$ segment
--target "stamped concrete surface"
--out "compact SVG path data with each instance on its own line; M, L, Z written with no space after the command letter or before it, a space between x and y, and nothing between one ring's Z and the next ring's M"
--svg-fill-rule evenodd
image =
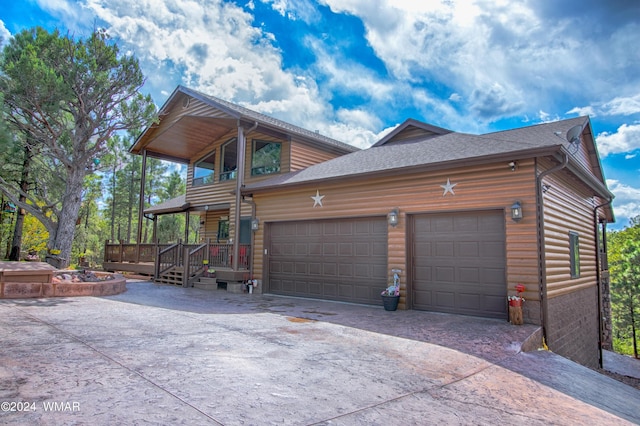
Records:
M127 292L116 296L75 298L0 300L0 424L58 425L63 424L113 424L258 425L281 424L310 425L505 424L619 424L640 423L640 391L546 351L520 352L521 343L538 329L532 325L512 326L504 321L413 311L387 312L378 307L174 287L129 282Z

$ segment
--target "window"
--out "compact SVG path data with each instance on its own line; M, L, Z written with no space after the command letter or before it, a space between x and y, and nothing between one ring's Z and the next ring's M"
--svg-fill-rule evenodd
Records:
M251 175L254 176L271 174L280 172L280 163L281 143L257 140L253 140L252 162Z
M232 180L236 178L237 166L237 138L233 138L224 144L221 149L221 156L222 160L220 177L220 181Z
M575 232L571 231L569 234L570 263L571 278L580 278L580 266L579 243L579 234Z
M218 242L221 240L227 240L229 237L229 222L228 218L223 219L221 218L218 223L218 233L217 237Z
M195 163L193 173L193 186L199 186L214 183L215 165L215 151L200 160Z

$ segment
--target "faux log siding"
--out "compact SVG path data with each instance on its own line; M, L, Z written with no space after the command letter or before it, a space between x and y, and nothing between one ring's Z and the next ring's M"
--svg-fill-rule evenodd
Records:
M291 148L290 153L291 157L290 170L295 171L303 169L315 164L323 162L339 156L338 154L319 149L308 144L293 140L291 143Z
M522 160L516 172L511 172L506 163L502 163L429 173L369 178L326 184L321 183L300 188L254 193L254 199L257 205L257 215L261 221L261 226L255 237L254 277L263 279L264 223L272 221L287 221L347 217L384 216L395 207L400 208L400 224L395 228L389 228L389 252L388 270L398 268L402 270L402 293L406 296L406 276L408 267L406 234L407 214L469 210L489 210L502 209L505 213L507 256L507 281L510 290L517 283L523 283L528 289L524 296L530 300L538 300L538 265L535 200L535 172L533 160ZM510 207L516 199L523 204L524 219L519 223L514 223L510 218ZM447 194L444 198L442 185L446 183L448 177L456 185L454 189L455 195ZM324 196L323 207L313 207L313 199L317 189Z
M552 187L543 195L545 227L544 231L546 259L545 269L547 286L547 297L551 298L567 294L573 291L597 285L596 246L593 219L593 198L587 188L578 182L566 172L557 172L544 178L545 183ZM569 231L577 232L579 236L580 278L571 278L570 268Z

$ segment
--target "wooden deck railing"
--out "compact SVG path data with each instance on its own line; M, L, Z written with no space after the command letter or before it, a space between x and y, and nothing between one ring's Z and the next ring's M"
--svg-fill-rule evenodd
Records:
M204 262L207 258L207 250L208 244L201 244L201 245L193 249L185 246L184 253L184 263L183 286L186 287L190 287L193 281L197 279L204 271L205 266Z
M156 254L156 250L161 250L170 246L170 244L139 244L109 243L108 240L105 244L104 257L104 261L109 262L127 262L131 263L150 262L155 262Z
M175 244L112 244L105 242L104 261L118 263L154 263L154 274L156 278L173 267L184 267L183 277L188 280L193 280L195 275L201 274L204 270L205 260L209 268L231 268L233 264L233 244L211 243L197 244L183 244L179 242ZM251 244L239 244L238 270L249 270L251 254Z
M180 243L176 243L169 246L161 250L158 255L155 264L155 271L154 278L158 277L165 272L174 267L178 266L182 266L182 256L181 252L182 248Z

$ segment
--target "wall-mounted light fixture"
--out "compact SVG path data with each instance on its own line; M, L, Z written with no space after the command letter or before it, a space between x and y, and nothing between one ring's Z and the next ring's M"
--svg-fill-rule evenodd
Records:
M399 222L399 210L398 208L394 208L391 212L389 212L387 216L388 222L389 225L393 227L397 226Z
M259 219L257 218L253 218L251 221L251 229L252 231L256 231L259 230Z
M205 211L208 211L209 209L209 205L205 205L204 208Z
M542 186L542 192L545 193L550 189L551 189L551 186L547 184L543 183Z
M520 201L515 201L511 207L511 217L514 222L518 222L523 219L523 214L522 207Z
M509 168L510 166L511 171L515 171L517 166L517 163L514 161L512 161L508 163Z

